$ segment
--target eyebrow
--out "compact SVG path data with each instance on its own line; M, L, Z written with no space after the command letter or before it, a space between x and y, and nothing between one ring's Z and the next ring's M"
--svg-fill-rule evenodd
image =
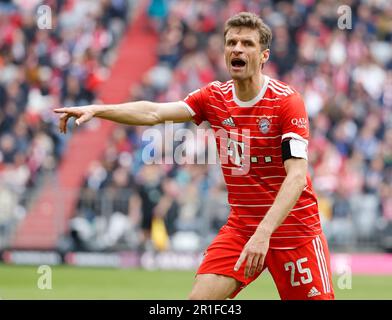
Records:
M233 40L249 41L256 42L253 38L248 38L250 37L244 38L238 39L238 38L231 36L233 37L227 37L226 35L226 41Z

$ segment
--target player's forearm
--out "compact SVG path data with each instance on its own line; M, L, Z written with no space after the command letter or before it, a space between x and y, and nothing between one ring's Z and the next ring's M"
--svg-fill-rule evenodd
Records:
M159 116L156 111L156 107L153 102L145 101L139 101L135 102L131 102L120 104L93 105L92 108L95 117L96 117L120 123L131 125L154 125L160 122Z
M272 206L268 211L266 215L260 223L257 230L266 233L272 234L282 223L296 203L298 199L303 191L307 183L306 180L306 175L299 173L294 173L287 175L285 179L282 184L277 196Z

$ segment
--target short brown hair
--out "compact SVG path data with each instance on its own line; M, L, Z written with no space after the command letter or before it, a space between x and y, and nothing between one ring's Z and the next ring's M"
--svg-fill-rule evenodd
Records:
M271 30L258 15L250 12L241 12L229 18L225 23L224 30L224 40L226 37L226 35L230 28L237 27L245 27L257 30L259 34L259 40L260 44L263 49L269 49L271 44L272 38L272 34Z

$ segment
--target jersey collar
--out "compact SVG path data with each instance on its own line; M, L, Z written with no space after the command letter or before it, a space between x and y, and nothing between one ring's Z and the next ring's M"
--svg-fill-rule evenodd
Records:
M264 81L263 86L257 96L252 99L247 101L243 101L238 98L235 92L234 82L232 85L232 87L233 99L236 104L241 107L251 107L255 104L262 99L267 89L270 78L266 75L264 75Z

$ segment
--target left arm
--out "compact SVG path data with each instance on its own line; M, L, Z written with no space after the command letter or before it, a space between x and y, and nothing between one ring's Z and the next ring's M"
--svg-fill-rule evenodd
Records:
M287 175L283 182L275 200L273 204L262 221L260 223L256 231L272 234L281 224L295 204L307 184L306 178L307 172L307 160L300 158L292 158L285 161L284 164Z
M294 206L306 186L307 164L307 160L300 158L290 158L283 163L287 174L272 205L252 236L245 246L234 268L235 271L238 271L243 262L246 260L245 273L245 277L253 276L256 271L261 272L265 257L268 251L270 238L272 234L281 224Z

